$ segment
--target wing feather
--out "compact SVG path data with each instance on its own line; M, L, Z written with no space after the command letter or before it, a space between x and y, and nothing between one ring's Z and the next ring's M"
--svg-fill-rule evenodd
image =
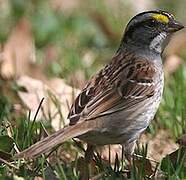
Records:
M74 103L71 108L68 118L70 119L70 125L74 124L81 119L88 120L119 111L124 110L128 110L137 104L149 98L154 95L155 86L154 82L154 78L156 71L156 69L153 63L145 59L140 59L130 55L126 56L122 56L120 55L118 59L116 55L116 58L110 63L112 64L108 65L89 81L86 87L82 91L76 99ZM124 60L128 58L130 59L128 61Z

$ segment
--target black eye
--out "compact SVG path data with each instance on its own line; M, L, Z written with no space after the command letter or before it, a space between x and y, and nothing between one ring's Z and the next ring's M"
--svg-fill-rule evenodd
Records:
M149 27L155 27L156 25L156 21L154 19L150 19L152 20L148 20L146 23L146 26Z

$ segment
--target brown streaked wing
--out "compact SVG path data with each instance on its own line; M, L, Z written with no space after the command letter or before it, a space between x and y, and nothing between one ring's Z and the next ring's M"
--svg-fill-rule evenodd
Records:
M118 76L117 81L115 81L116 85L107 92L103 98L100 94L101 100L94 101L94 99L90 102L87 105L84 110L84 114L87 119L90 119L95 118L99 116L105 115L119 111L124 110L129 110L135 105L149 98L154 95L155 86L153 80L153 78L156 72L156 70L154 66L151 62L148 61L143 59L144 60L136 60L134 64L129 67L128 65L129 70L127 74L125 70Z
M124 56L122 53L119 53L114 56L110 64L106 65L101 71L90 79L85 87L75 100L74 104L71 107L68 117L67 117L70 121L70 125L76 124L76 122L80 119L81 115L82 112L87 104L93 99L96 101L101 98L101 96L105 96L103 95L106 93L102 92L104 88L105 92L108 90L108 86L110 82L110 75L111 77L113 73L111 72L116 72L114 71L118 70L118 65L120 68L120 64L125 57Z
M87 104L93 96L94 92L94 88L92 87L87 88L83 89L81 93L79 94L71 108L71 109L67 118L71 119L70 120L70 125L76 124L76 123L79 119L80 118L80 114L83 110Z
M88 103L84 107L81 114L86 120L95 118L122 110L128 110L136 104L141 102L150 97L154 95L154 85L153 78L156 71L154 65L150 62L144 59L138 60L136 58L134 62L124 63L123 68L119 67L118 68L119 73L115 72L112 74L115 76L110 76L109 79L104 80L108 83L108 86L105 86L105 83L101 84L98 86L94 86L94 93L89 99ZM95 92L100 92L96 94ZM78 119L81 117L79 115ZM96 89L99 88L99 91Z

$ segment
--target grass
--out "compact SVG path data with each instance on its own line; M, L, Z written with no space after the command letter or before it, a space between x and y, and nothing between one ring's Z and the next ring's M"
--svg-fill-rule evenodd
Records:
M56 77L63 77L67 82L75 87L80 88L78 83L74 84L76 76L78 82L87 79L101 67L110 60L107 58L112 56L118 45L120 35L123 30L123 26L132 14L125 12L126 4L121 4L125 8L120 7L119 11L114 11L113 15L109 14L112 8L97 0L94 7L91 1L80 5L79 9L72 12L68 15L61 11L54 11L46 0L36 1L28 1L28 4L21 0L15 0L8 4L9 11L2 11L0 33L0 39L3 44L9 36L10 29L15 25L19 18L23 17L27 17L32 23L36 47L37 64L43 63L47 47L51 46L57 51L60 49L56 56L53 56L45 68L46 76L51 78ZM15 160L13 156L17 150L22 150L46 136L47 132L54 132L50 124L37 118L37 112L33 121L30 120L31 114L18 98L17 93L20 87L16 86L14 80L8 80L0 79L0 139L7 140L4 142L0 141L0 179L15 179L17 178L32 179L37 176L47 179L49 175L51 179L79 179L80 170L84 162L83 158L85 145L71 140L63 144L63 146L53 151L50 156L44 155L34 160L27 160L23 159ZM94 161L90 168L90 175L96 179L121 179L128 178L136 180L141 179L153 179L153 171L158 172L155 174L168 179L182 179L186 178L186 157L184 149L180 149L177 154L169 155L161 160L157 166L151 167L151 162L146 157L148 149L148 145L144 145L136 147L136 153L142 156L140 159L135 157L132 158L132 167L130 167L130 172L126 171L128 165L125 159L119 159L117 154L114 165L102 159L99 153L95 153ZM185 91L186 87L186 62L173 74L166 78L165 89L163 99L160 107L155 119L150 126L147 133L156 135L160 129L168 129L171 133L171 137L175 140L186 131L186 111L185 107L186 97ZM99 21L98 22L92 14L97 13L106 23L109 30L116 33L114 37L110 37L106 34ZM59 107L59 101L50 93L52 100L56 106L62 121L64 117ZM16 111L14 104L18 104L22 107ZM85 57L88 53L90 62L88 64ZM81 80L78 75L80 71L83 77ZM49 123L53 120L49 117ZM38 110L41 110L39 103ZM152 170L151 174L148 173ZM3 163L1 159L4 159Z
M186 127L186 123L185 119L186 111L184 104L186 97L184 91L185 87L186 89L185 76L186 68L185 63L172 77L168 78L167 77L166 85L164 93L164 97L158 114L159 118L158 124L159 122L163 128L164 127L168 129L171 129L172 134L174 137L178 137L185 132Z
M81 146L78 146L71 141L66 143L60 148L51 154L52 160L46 156L42 156L33 161L23 160L10 160L13 159L9 157L7 163L3 163L0 167L0 172L1 176L9 178L17 176L19 177L23 177L27 179L31 179L36 176L41 176L45 178L50 174L53 178L66 179L79 179L79 169L83 161L82 157L83 153ZM40 122L30 121L30 114L19 117L15 116L15 120L14 125L10 121L10 117L14 116L11 111L11 102L4 96L1 102L4 103L1 109L1 118L2 122L1 129L1 135L11 135L12 138L19 150L24 149L40 139L45 131L42 124ZM116 157L115 163L116 164L112 165L102 160L98 153L96 154L94 160L95 164L92 168L93 176L98 177L102 179L120 179L125 178L128 176L132 179L141 179L146 178L150 176L147 171L152 170L150 166L145 157L147 153L148 147L147 145L141 147L137 147L136 152L137 154L141 154L143 158L139 159L133 158L133 165L130 174L124 171L127 168L126 163ZM175 119L175 117L180 117L184 118L182 111L181 112L177 109L173 109L176 107L177 103L181 103L184 97L182 93L177 90L176 96L171 100L174 105L170 107L165 105L166 101L166 93L174 92L174 89L167 89L170 91L165 91L165 97L159 111L157 119L158 125L159 127L168 128L173 132L172 136L177 138L177 134L180 134L184 132L184 126L180 124L184 123L184 119L178 118ZM170 178L175 179L173 178L181 179L185 177L185 166L184 164L186 155L183 151L181 156L179 152L176 161L176 165L172 164L175 159L170 161L169 157L162 159L161 166L157 168L162 171L161 173L166 176ZM182 71L184 71L185 67L182 67L175 75L171 81L170 86L167 83L167 88L175 87L173 81L174 78L178 78L182 75ZM63 152L68 153L72 155L71 161L64 160L61 154L61 148ZM12 148L8 154L13 155L15 151ZM161 113L167 114L167 117L161 118ZM181 80L185 81L182 77L179 83L185 84ZM156 124L152 124L153 128L157 129ZM172 117L172 112L178 113ZM179 119L179 123L176 127L175 125ZM11 134L9 133L9 129L12 129ZM5 154L0 153L0 157ZM176 97L181 95L182 99L178 97ZM40 109L40 105L38 105L38 110ZM37 114L36 112L35 118L37 118ZM169 123L167 123L167 119L169 119ZM176 87L180 90L182 88ZM170 109L171 107L171 111L166 111ZM181 105L177 107L182 107ZM9 125L7 128L7 124Z

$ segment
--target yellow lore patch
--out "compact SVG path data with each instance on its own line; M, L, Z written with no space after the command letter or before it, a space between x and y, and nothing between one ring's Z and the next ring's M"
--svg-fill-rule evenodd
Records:
M153 14L152 17L158 21L165 23L168 23L169 22L169 18L165 15L161 14Z

